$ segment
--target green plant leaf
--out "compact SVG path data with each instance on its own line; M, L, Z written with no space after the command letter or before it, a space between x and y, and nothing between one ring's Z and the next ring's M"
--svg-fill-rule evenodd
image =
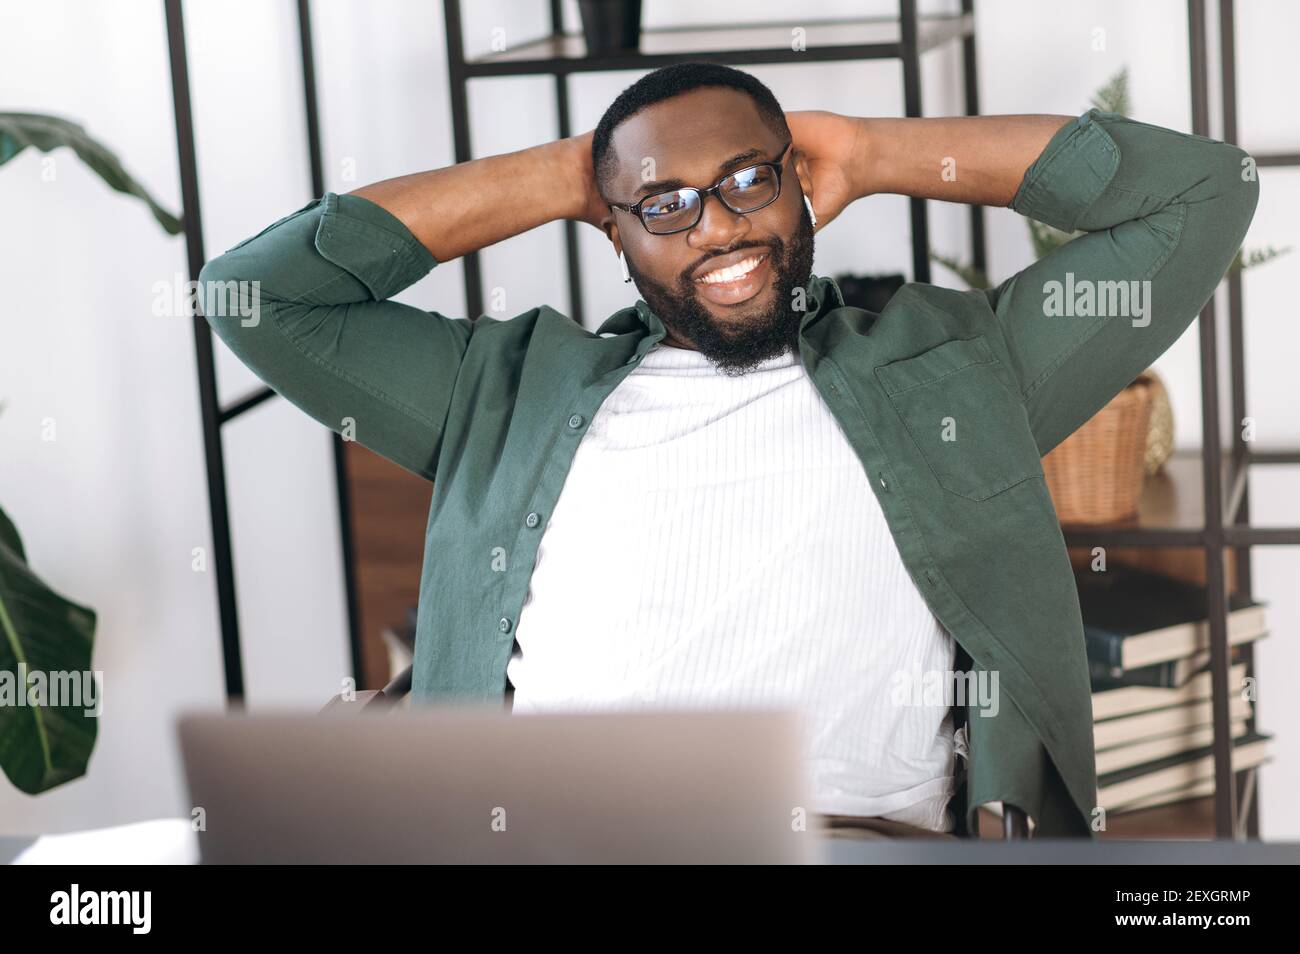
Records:
M1292 250L1290 246L1278 249L1273 246L1267 246L1262 249L1254 249L1248 252L1243 247L1238 250L1225 274L1231 275L1236 272L1261 265L1288 253Z
M1127 117L1129 112L1128 69L1124 67L1092 96L1092 106ZM1077 230L1072 233L1067 233L1034 219L1026 218L1035 260L1039 259L1084 233ZM930 250L929 258L947 267L972 288L988 289L993 285L988 277L973 267ZM1231 275L1235 272L1260 265L1291 251L1290 247L1279 249L1269 246L1246 253L1240 248L1225 274Z
M22 542L16 527L6 513L0 508L0 546L7 546L21 559L26 559Z
M1026 219L1030 234L1035 258L1039 259L1072 240L1084 234L1081 230L1067 233L1046 224L1033 219Z
M1130 109L1128 84L1128 71L1126 66L1120 69L1109 81L1094 94L1091 101L1092 105L1104 111L1113 112L1127 117Z
M929 253L929 258L952 271L972 289L987 289L991 286L985 273L972 265L966 265L949 256L944 255L931 249Z
M154 217L170 235L184 232L182 221L166 210L134 179L129 175L113 152L87 134L83 127L62 118L41 114L0 112L0 165L4 164L30 146L47 153L61 147L68 147L112 189L138 198L148 206Z
M27 565L20 536L11 519L0 508L0 766L16 788L32 796L84 775L95 742L98 718L86 712L100 687L83 685L82 698L50 698L55 675L78 674L75 678L85 680L90 672L96 616L94 611L65 599L42 582ZM32 706L27 686L19 681L20 664L28 674L40 672L47 681L47 696ZM17 704L20 693L25 704Z

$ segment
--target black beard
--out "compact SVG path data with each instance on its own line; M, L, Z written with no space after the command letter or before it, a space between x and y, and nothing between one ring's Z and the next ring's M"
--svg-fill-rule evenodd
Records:
M739 328L719 323L706 309L697 296L696 284L685 276L675 290L640 273L624 252L629 273L647 304L678 337L694 343L696 349L714 363L718 370L734 377L747 373L763 362L792 350L797 353L799 330L805 312L793 309L794 289L804 287L810 279L814 253L813 227L805 204L801 203L800 224L789 246L778 237L767 244L776 294L770 308L748 320Z

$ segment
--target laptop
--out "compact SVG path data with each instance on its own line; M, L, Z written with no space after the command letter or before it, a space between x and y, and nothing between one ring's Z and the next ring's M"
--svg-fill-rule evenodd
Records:
M789 708L640 710L512 714L496 705L441 704L363 712L186 713L178 719L179 739L198 832L202 863L820 863L826 845L809 804L800 712Z

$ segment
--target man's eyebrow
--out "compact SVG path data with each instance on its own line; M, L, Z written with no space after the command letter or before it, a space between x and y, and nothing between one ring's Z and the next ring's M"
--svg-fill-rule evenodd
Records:
M764 151L757 148L751 148L734 155L723 162L718 167L718 179L730 172L763 159ZM689 185L683 180L675 178L643 183L633 194L633 204L642 197L666 191L685 187Z

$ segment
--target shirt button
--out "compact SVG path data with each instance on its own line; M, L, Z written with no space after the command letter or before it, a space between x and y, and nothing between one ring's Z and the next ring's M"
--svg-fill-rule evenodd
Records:
M568 420L568 426L573 429L581 427L584 422L584 418L578 414L573 414Z
M634 364L639 360L639 356L635 354L629 357L625 363L629 365Z
M499 628L502 633L506 633L510 631L512 623L510 619L506 617L502 617L499 621Z
M525 521L527 527L532 528L536 527L540 521L539 513L531 512L527 514Z

